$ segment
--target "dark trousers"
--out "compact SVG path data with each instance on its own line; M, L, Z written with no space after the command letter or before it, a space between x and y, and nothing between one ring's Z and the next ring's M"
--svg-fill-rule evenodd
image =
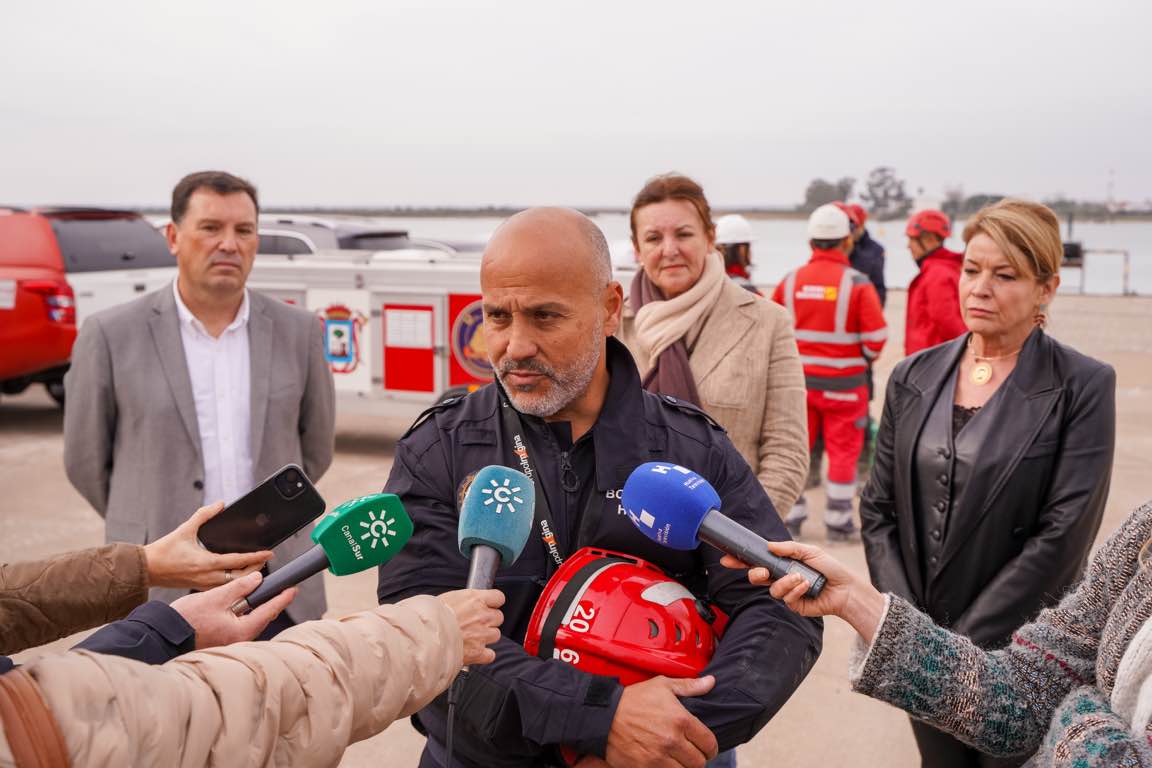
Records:
M444 764L447 762L446 747L433 739L429 738L420 757L418 768L449 768ZM535 768L553 768L558 764L549 760L542 760L535 764ZM458 756L453 756L451 768L463 768L464 764L459 760Z
M421 754L418 768L445 768L443 762L446 758L444 747L430 740ZM735 748L721 753L707 764L708 768L731 768L736 766L736 757ZM550 763L541 763L542 768L549 768ZM458 761L453 759L454 767L459 766Z
M1016 768L1023 765L1030 755L1019 756L1008 758L995 757L982 753L952 736L914 719L910 719L913 732L921 755L923 768Z

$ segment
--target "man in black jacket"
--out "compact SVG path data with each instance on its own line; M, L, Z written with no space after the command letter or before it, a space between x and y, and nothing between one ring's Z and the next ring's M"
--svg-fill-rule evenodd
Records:
M849 258L851 267L866 275L877 291L882 308L886 305L885 262L885 249L881 244L873 239L865 226L868 212L859 204L848 204L853 227L853 238L855 243ZM858 464L858 473L861 478L865 478L871 466L871 457L874 452L873 439L873 426L874 421L869 413L867 427L865 431L865 441ZM867 382L870 403L874 397L874 377L873 368L870 363L867 373ZM819 464L817 460L817 472Z
M853 225L853 237L855 244L849 258L852 267L866 275L875 287L883 307L886 302L886 288L884 272L885 262L885 248L872 238L865 226L868 212L859 204L850 204L846 206L850 211L849 215Z
M754 475L718 425L696 407L642 390L637 370L626 348L612 337L619 324L623 302L622 286L612 280L608 247L594 222L565 209L532 209L511 218L492 237L481 267L485 339L498 382L461 399L437 406L420 419L400 441L386 490L400 495L416 526L408 546L380 571L378 597L382 603L461 587L469 566L457 549L458 491L470 474L491 463L519 467L521 454L528 453L539 481L553 534L546 540L534 533L516 564L498 572L496 586L506 594L505 621L494 664L471 673L455 711L453 765L513 768L554 765L561 744L589 757L585 765L636 766L701 766L718 752L750 740L798 687L820 652L822 624L797 616L720 564L720 552L705 546L689 552L661 548L635 529L619 505L620 488L635 466L650 460L672 461L693 468L710 481L722 497L724 513L769 539L787 539L786 530ZM622 551L654 562L695 593L727 611L732 619L704 676L696 681L658 678L624 688L615 679L588 674L558 660L530 657L522 647L526 626L543 586L565 557L584 545ZM430 735L420 766L430 768L445 766L446 705L443 696L418 714L418 725Z

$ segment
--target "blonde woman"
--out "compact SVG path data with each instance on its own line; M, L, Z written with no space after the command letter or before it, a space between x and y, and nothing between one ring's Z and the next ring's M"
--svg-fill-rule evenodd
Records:
M632 283L620 335L637 362L645 389L698 405L726 429L731 440L752 468L778 513L785 514L800 495L808 468L807 432L804 381L791 322L785 309L741 287L726 276L723 258L717 253L711 210L700 185L683 175L667 174L650 179L636 197L631 212L632 240L641 269Z
M1027 201L1008 199L978 211L963 230L966 247L958 291L960 309L968 332L955 340L924 350L901 362L890 376L877 441L875 466L861 500L862 537L873 584L917 606L937 622L989 649L1007 644L1014 629L1057 600L1079 578L1101 520L1110 483L1115 431L1115 375L1112 368L1053 340L1044 331L1047 312L1057 290L1062 249L1057 218L1047 207ZM915 720L912 725L926 766L1018 765L1019 760L995 763L963 742Z

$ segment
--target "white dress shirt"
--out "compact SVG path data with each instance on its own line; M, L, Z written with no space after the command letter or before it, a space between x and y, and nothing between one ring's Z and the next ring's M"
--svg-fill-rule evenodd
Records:
M221 500L228 504L251 490L254 484L251 442L251 420L250 349L248 327L250 306L247 288L235 319L217 338L213 338L182 300L175 280L173 286L180 323L180 331L193 392L204 467L204 505Z

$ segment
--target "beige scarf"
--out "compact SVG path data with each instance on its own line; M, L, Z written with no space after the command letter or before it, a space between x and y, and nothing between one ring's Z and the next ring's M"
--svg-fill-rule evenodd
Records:
M635 340L642 357L643 370L651 369L656 363L658 356L682 338L689 349L694 345L721 293L727 279L722 256L716 252L711 252L705 259L704 269L698 281L686 292L672 299L649 301L636 311L634 320Z

